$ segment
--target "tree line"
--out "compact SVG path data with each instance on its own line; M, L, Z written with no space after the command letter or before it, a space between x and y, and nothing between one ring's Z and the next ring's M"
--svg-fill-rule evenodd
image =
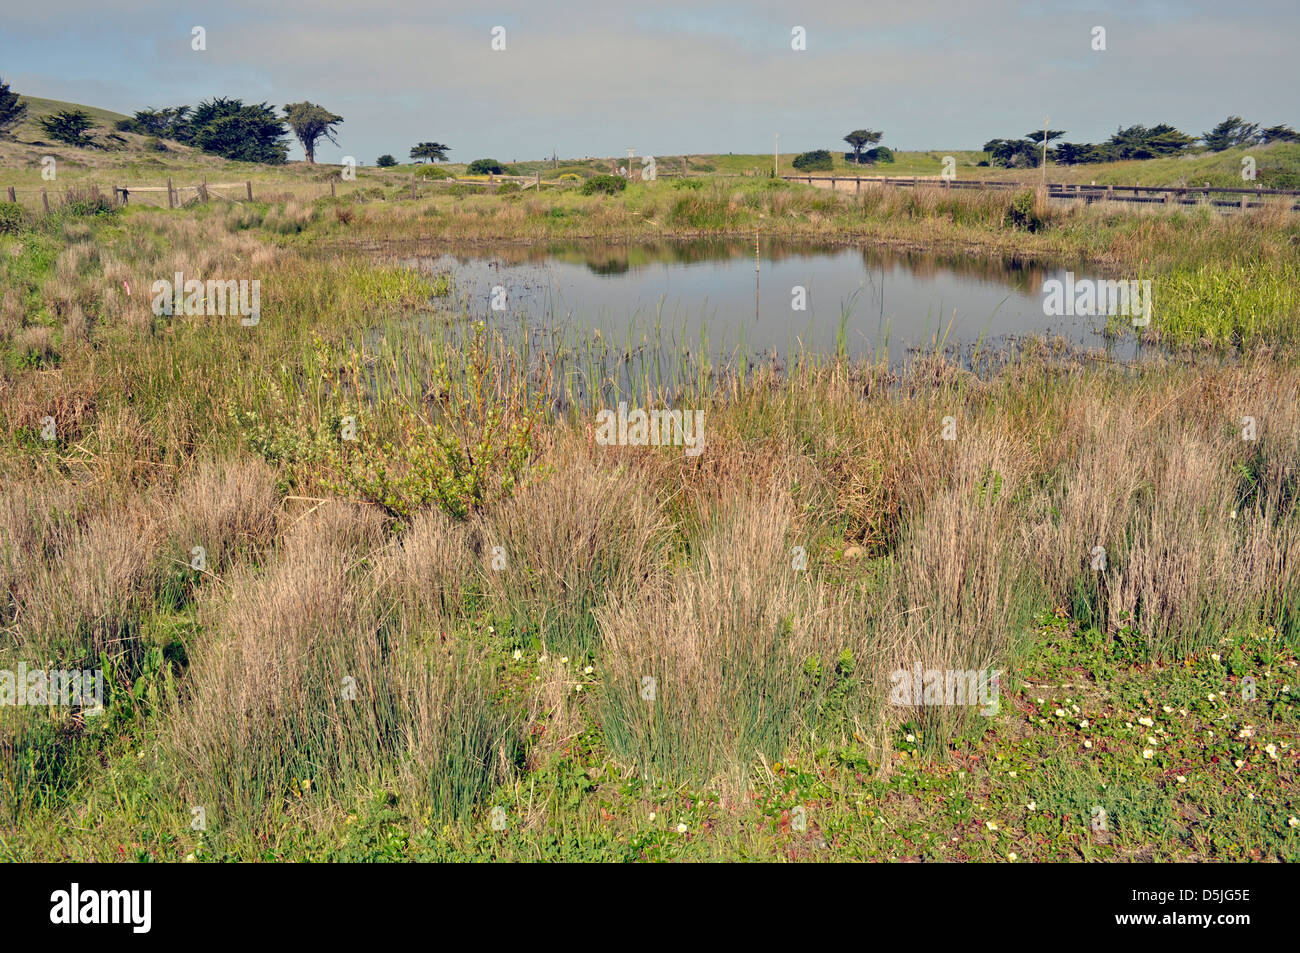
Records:
M1199 141L1212 153L1239 146L1262 145L1279 141L1300 141L1300 134L1286 124L1263 128L1257 123L1250 123L1237 116L1230 116L1199 137L1188 136L1169 124L1163 123L1148 127L1140 124L1120 128L1106 141L1099 143L1054 142L1066 134L1063 130L1036 130L1018 139L992 139L983 145L983 151L989 152L992 165L1010 168L1041 166L1045 141L1048 159L1060 165L1068 165L1175 156L1185 153Z

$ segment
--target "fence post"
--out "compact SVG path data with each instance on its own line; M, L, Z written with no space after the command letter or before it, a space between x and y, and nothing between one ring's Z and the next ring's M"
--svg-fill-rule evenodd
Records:
M411 197L413 200L416 199L416 177L414 173L412 173L411 180Z
M167 180L168 204L168 208L171 209L175 208L174 201L174 195L172 179L169 176Z
M44 210L46 214L50 214L50 207L47 189L43 188L41 191Z
M8 191L9 201L17 203L15 186L9 186Z
M332 198L336 196L336 189L334 179L330 179L330 194Z
M251 180L246 180L246 186L247 198L250 203L253 199L253 196Z

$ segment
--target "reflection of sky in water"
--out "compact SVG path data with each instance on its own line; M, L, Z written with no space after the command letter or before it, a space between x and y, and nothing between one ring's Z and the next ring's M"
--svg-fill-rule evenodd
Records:
M756 288L754 244L743 240L670 246L552 246L409 257L404 260L428 269L453 272L455 293L472 315L489 315L491 289L498 284L507 290L507 315L528 324L599 330L612 344L652 339L658 321L664 343L698 346L704 327L714 352L731 353L742 341L747 354L834 351L842 311L850 314L845 328L850 352L867 355L888 343L894 360L909 346L932 345L937 339L959 348L980 342L994 348L1011 337L1055 334L1084 347L1103 347L1104 318L1045 317L1041 289L1044 279L1061 276L1065 271L997 262L845 248L807 249L763 245ZM794 287L806 288L806 311L793 310ZM1133 351L1131 336L1112 348L1121 357ZM1076 278L1089 273L1075 268Z

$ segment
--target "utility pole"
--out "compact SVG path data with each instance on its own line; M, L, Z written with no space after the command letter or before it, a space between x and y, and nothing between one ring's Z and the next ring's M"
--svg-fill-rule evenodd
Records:
M1049 127L1050 117L1045 117L1044 124L1044 132L1042 148L1042 183L1044 188L1046 188L1047 154L1048 131Z
M628 148L627 152L628 154L627 173L626 177L630 182L632 178L632 165L633 167L632 159L634 158L635 152L633 148Z

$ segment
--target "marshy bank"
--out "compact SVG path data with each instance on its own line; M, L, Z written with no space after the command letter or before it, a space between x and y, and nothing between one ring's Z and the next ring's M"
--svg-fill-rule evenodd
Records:
M1300 377L1282 285L1260 287L1221 262L1185 293L1192 303L1217 281L1235 361L1187 363L1156 357L1122 366L1021 352L984 377L930 351L894 365L811 351L780 370L685 361L681 387L626 390L625 398L702 412L706 452L598 443L592 402L550 402L573 367L554 352L445 312L434 276L356 256L302 253L379 212L363 205L350 225L321 206L90 216L6 237L0 515L0 663L104 669L106 713L44 707L0 708L0 851L16 857L246 858L432 856L640 856L649 851L782 856L792 835L771 817L803 805L844 857L884 852L864 796L906 764L960 765L986 787L960 795L977 801L1006 782L981 738L1014 748L1027 726L1086 708L1056 742L1068 749L1069 784L1045 777L1060 831L1086 839L1092 799L1118 788L1127 844L1171 834L1161 805L1200 810L1172 778L1179 773L1218 785L1224 813L1279 857L1292 857L1297 738L1295 655L1300 627ZM204 314L155 315L141 289L176 271L262 280L261 323ZM1003 714L888 703L892 672L922 669L1002 672ZM1097 700L1125 665L1195 672L1201 698ZM1061 700L1042 687L1048 660L1087 649L1072 661ZM1231 847L1188 838L1168 848L1232 857ZM1264 707L1225 707L1254 678ZM1183 708L1205 724L1145 726ZM1285 228L1246 239L1256 251L1287 241ZM515 841L492 831L493 808L503 810ZM1151 219L1151 248L1178 223ZM1249 308L1277 293L1267 324ZM1257 801L1231 795L1246 776ZM1218 336L1205 310L1197 333ZM603 368L585 386L602 394Z

